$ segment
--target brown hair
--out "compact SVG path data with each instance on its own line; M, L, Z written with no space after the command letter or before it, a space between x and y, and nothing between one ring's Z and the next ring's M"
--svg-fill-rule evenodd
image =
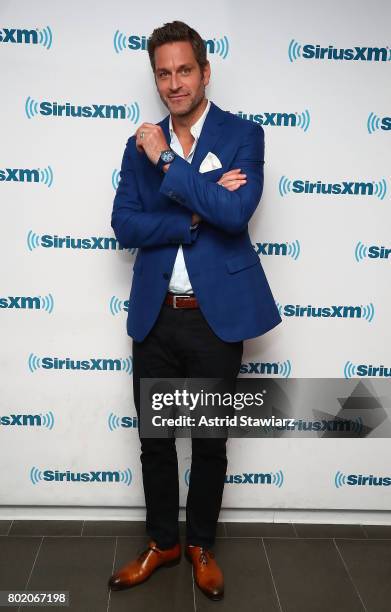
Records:
M155 64L154 53L156 48L165 44L168 43L180 41L187 41L191 43L196 60L199 65L202 73L207 62L207 54L204 42L198 32L183 22L179 21L172 21L174 22L164 24L162 27L154 29L151 36L148 41L148 51L151 65L154 73L155 71Z

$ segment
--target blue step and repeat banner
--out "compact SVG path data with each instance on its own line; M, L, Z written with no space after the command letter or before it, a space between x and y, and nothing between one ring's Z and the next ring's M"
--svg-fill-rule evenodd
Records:
M357 410L357 436L336 438L320 427L312 437L286 436L229 440L229 464L222 508L325 509L390 509L388 398L384 385L391 372L390 291L391 239L391 37L390 32L391 6L388 2L283 0L276 4L256 0L185 3L131 2L123 0L56 3L46 0L0 1L1 125L0 169L1 229L0 357L1 377L0 418L1 473L0 503L13 505L144 507L136 413L133 405L131 340L126 334L126 316L135 250L125 250L117 243L109 222L125 142L143 121L157 122L167 113L157 95L146 49L148 37L154 28L174 19L184 20L200 32L207 47L213 75L206 94L220 107L264 127L266 147L264 195L249 227L253 245L263 264L282 317L282 324L266 335L246 342L240 377L339 379L334 399L318 402L312 393L313 419L339 415L347 402ZM177 440L180 467L181 503L185 501L190 460L189 440Z

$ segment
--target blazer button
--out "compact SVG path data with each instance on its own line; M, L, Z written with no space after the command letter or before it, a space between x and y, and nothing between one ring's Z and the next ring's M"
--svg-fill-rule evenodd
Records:
M167 280L169 279L169 274L165 272L164 274L163 272L163 278Z

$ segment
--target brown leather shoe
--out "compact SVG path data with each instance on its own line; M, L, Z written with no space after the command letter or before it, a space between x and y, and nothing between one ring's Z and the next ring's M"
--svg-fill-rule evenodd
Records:
M145 550L134 560L130 562L109 578L108 586L113 590L120 590L129 588L141 583L148 579L155 570L162 566L168 567L176 565L180 562L181 554L181 548L179 543L167 550L162 550L157 547L155 541L151 540Z
M224 595L224 584L223 573L215 560L215 556L213 552L203 547L187 545L185 553L186 558L193 564L195 580L197 585L206 596L213 600L221 600Z

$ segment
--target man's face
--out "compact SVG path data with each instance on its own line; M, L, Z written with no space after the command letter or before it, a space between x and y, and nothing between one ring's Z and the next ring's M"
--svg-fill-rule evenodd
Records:
M184 116L190 113L197 107L204 97L205 93L205 86L209 83L210 73L209 61L202 73L196 60L190 41L180 41L162 45L155 50L155 79L160 98L173 116Z

